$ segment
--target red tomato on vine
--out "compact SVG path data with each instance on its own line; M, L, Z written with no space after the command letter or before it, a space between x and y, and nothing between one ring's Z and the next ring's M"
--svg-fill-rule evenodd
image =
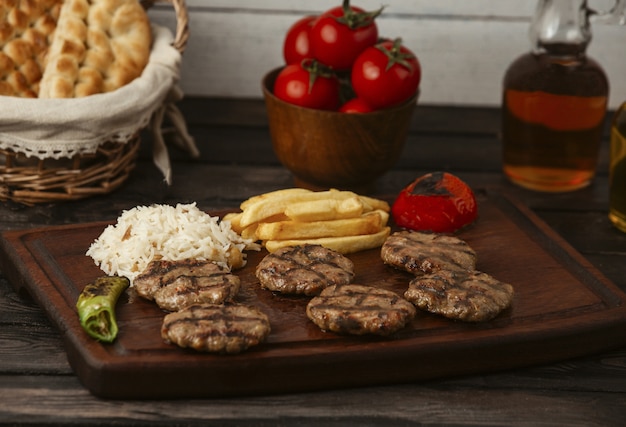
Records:
M288 30L283 45L283 56L286 64L298 63L307 58L312 58L310 39L310 31L317 17L318 16L310 15L302 18L295 22Z
M308 108L327 110L336 110L340 102L340 84L338 79L330 70L313 60L304 60L299 63L288 65L279 73L274 83L273 92L276 97L286 102Z
M310 37L311 45L314 58L337 71L349 70L357 56L366 48L375 44L378 38L378 29L374 19L382 12L382 8L373 12L367 12L360 8L351 6L348 0L344 0L342 6L333 8L321 14L311 28Z
M376 108L385 108L400 104L409 99L417 92L421 78L421 66L416 55L403 45L400 38L393 41L387 40L365 49L356 60L353 66L351 74L352 85L355 93L366 102Z

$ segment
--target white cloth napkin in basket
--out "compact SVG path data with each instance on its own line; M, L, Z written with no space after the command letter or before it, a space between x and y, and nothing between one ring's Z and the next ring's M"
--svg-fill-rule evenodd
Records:
M127 142L140 130L148 126L152 130L154 139L153 155L155 164L163 174L166 182L171 184L171 165L163 136L162 122L166 116L175 128L176 134L174 140L192 156L197 157L199 153L194 141L187 131L184 118L174 103L182 98L182 92L177 84L180 76L181 53L171 45L173 38L171 31L167 28L153 24L153 45L149 61L141 76L125 86L113 92L72 99L33 99L0 96L0 147L40 159L53 158L70 158L77 154L94 153L100 145L108 141Z

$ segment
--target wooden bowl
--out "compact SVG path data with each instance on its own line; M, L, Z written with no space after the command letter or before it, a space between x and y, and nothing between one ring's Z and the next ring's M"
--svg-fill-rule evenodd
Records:
M294 174L296 186L317 190L332 188L366 192L372 189L376 179L392 168L402 152L417 99L417 95L407 102L397 107L369 113L358 114L310 109L286 103L273 95L273 85L281 67L268 73L262 81L262 85L268 116L270 133L274 151L281 163Z

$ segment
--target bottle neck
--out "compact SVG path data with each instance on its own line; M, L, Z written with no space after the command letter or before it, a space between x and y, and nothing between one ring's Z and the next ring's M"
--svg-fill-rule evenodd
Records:
M578 57L584 55L587 47L591 40L591 30L589 22L590 11L587 6L587 0L539 0L531 24L529 33L534 53L539 54L547 53L551 55L567 57Z

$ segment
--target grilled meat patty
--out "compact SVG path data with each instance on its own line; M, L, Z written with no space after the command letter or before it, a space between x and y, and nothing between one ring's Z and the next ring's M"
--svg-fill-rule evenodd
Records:
M232 300L239 290L240 286L240 279L235 275L230 273L228 268L211 261L204 261L192 259L187 259L179 261L167 261L161 260L151 262L143 273L134 279L133 284L140 296L155 301L160 308L171 311L177 311L191 304L200 303L208 303L219 304Z
M187 307L177 312L167 314L162 322L161 336L167 342L186 348L192 348L198 351L233 354L241 352L264 341L269 334L271 329L268 317L256 307L228 303L219 305L215 304L195 304Z
M381 257L384 263L413 274L429 273L444 269L451 270L474 270L477 258L475 251L464 241L456 237L441 234L401 231L393 234L386 240L381 249Z
M323 290L320 295L311 299L307 306L306 311L308 318L323 330L344 334L352 334L356 335L371 334L386 336L398 331L414 318L416 310L413 305L392 291L373 287L355 284L347 284L345 285L333 285Z
M351 282L354 276L354 267L352 261L338 252L319 245L303 245L286 247L269 254L257 265L256 276L263 287L272 291L288 294L298 294L310 296L317 295L325 288L331 285L347 284Z
M497 316L500 312L511 305L514 293L514 289L510 284L502 282L487 274L479 271L441 270L428 274L415 277L410 283L404 297L421 309L453 319L471 322L478 322L490 320Z

